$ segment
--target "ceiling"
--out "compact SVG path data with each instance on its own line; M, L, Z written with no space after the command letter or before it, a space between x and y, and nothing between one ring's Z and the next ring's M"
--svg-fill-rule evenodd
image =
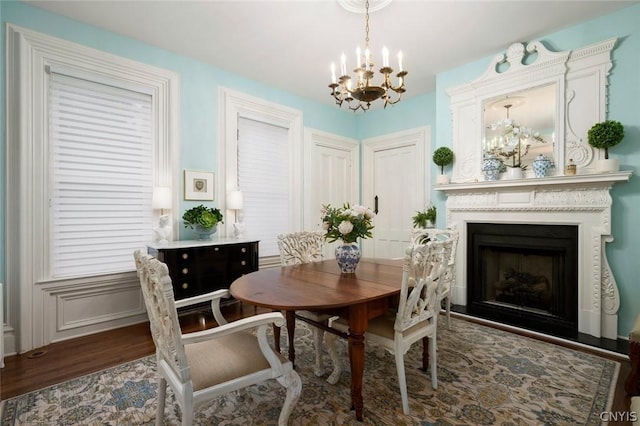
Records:
M197 60L328 105L334 104L328 86L331 80L330 63L335 62L339 69L340 56L344 52L347 56L347 69L355 68L355 47L364 47L364 15L345 10L334 0L260 1L232 0L186 1L116 1L82 0L65 1L48 0L24 2ZM370 44L374 62L381 63L380 54L383 44L390 50L390 66L397 68L396 54L400 49L403 54L403 66L408 72L405 98L434 91L437 73L504 51L513 42L525 42L639 2L635 1L520 1L394 0L385 7L370 14Z

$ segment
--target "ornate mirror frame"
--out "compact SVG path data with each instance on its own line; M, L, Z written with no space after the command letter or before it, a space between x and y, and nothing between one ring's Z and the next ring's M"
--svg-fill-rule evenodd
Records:
M595 160L603 158L604 153L594 149L587 143L587 132L593 124L606 120L607 88L607 77L612 66L611 53L617 39L611 39L572 51L554 52L549 50L539 41L512 44L505 54L498 54L481 77L468 83L448 90L453 126L453 150L456 156L451 182L471 182L483 180L481 169L483 154L483 109L485 101L550 84L555 84L556 99L555 142L553 160L556 166L550 174L563 175L566 163L571 159L576 163L579 173L595 173ZM528 171L525 176L532 176L532 171Z

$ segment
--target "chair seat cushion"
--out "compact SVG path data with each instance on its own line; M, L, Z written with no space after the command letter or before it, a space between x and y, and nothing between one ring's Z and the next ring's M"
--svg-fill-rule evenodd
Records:
M261 351L256 336L246 332L239 332L229 336L225 336L207 341L185 345L185 351L188 363L194 391L206 388L266 369L271 368ZM285 358L280 355L281 362L287 362Z
M374 334L379 337L389 340L393 342L395 334L395 330L394 328L396 317L396 311L391 310L384 315L375 318L369 321L365 335L365 341L367 334ZM348 323L345 319L341 318L333 322L331 326L344 332L348 332ZM424 323L419 323L404 331L404 335L408 336L414 332L429 325Z

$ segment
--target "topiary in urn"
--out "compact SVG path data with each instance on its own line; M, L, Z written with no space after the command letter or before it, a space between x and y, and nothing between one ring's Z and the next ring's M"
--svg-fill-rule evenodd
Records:
M609 159L608 149L620 143L624 137L624 127L620 122L613 120L606 120L608 121L601 122L594 125L588 131L588 142L592 147L604 150L605 155L605 159Z
M444 167L452 163L454 156L453 152L450 148L446 147L440 147L434 151L433 156L433 163L440 167L441 173L437 178L436 182L439 184L447 184L449 181L448 176L444 175Z
M588 142L592 147L604 150L604 160L599 160L596 164L597 171L606 172L617 171L619 167L619 161L616 159L609 159L608 149L620 143L624 137L624 127L620 122L613 120L608 120L603 122L597 123L588 130Z

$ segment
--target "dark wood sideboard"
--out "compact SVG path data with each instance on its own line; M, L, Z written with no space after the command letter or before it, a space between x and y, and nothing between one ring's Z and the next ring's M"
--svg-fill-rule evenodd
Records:
M174 289L174 296L176 300L199 295L223 288L229 288L232 282L240 276L258 270L259 246L258 241L253 240L230 238L214 238L208 241L175 241L162 244L158 243L148 244L148 253L167 264Z

